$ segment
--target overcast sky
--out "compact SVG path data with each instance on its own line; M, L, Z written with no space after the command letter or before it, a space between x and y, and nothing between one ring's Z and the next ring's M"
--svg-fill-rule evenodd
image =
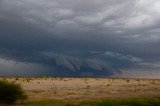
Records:
M98 53L93 57L97 59L100 54L104 56L112 57L120 59L128 59L128 63L129 67L120 67L120 69L125 70L134 74L134 70L144 71L144 77L147 71L155 73L159 73L160 65L160 51L159 47L160 43L160 1L156 0L0 0L0 74L4 75L16 73L25 73L38 72L36 70L40 70L44 73L52 69L52 59L54 60L53 56L61 55L70 56L78 58L83 58L88 53ZM112 62L112 66L122 63ZM26 70L30 69L30 71Z

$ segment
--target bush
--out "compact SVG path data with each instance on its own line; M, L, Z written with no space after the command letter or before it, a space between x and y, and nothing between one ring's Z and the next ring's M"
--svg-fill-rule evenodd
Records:
M0 79L0 103L10 103L10 104L14 103L18 100L21 100L26 99L26 94L25 96L24 92L19 84L17 84L10 82L3 80L5 81L1 81Z

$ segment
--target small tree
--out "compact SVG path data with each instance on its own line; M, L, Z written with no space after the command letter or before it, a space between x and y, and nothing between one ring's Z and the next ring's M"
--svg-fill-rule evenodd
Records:
M19 84L17 84L10 82L3 80L5 81L1 81L0 79L0 103L7 103L11 104L16 102L17 100L21 100L26 99L26 94L25 96L24 92Z

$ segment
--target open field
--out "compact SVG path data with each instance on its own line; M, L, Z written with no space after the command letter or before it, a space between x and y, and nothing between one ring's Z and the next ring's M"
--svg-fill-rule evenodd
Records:
M142 105L145 100L150 101L148 102L156 101L157 105L158 104L160 103L160 80L156 79L139 79L107 78L54 78L48 77L50 78L44 77L45 78L35 77L26 78L14 77L1 77L0 80L6 80L8 81L17 83L22 85L22 87L25 91L28 96L28 99L26 104L23 105L30 106L41 106L40 103L44 106L65 106L66 103L70 103L72 104L79 103L83 103L80 105L87 105L92 104L91 101L104 101L104 104L111 103L109 102L113 100L118 102L116 103L120 103L119 99L120 100L125 100L132 99L133 102L137 101L136 100L142 100L141 105ZM99 106L107 106L103 104ZM135 99L137 99L133 101L133 97ZM53 105L54 103L58 103L54 105ZM98 103L100 102L96 102L94 103Z

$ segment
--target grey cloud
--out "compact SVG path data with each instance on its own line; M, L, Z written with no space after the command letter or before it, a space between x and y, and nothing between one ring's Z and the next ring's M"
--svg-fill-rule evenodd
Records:
M135 57L131 55L125 55L118 53L112 52L108 52L108 51L103 54L106 56L111 57L123 60L126 60L134 62L141 62L143 60L137 57Z
M133 67L137 64L144 63L158 63L160 58L159 59L160 49L159 51L160 39L159 33L160 25L160 17L159 6L160 2L156 0L152 0L148 1L144 0L134 0L130 1L126 0L82 0L38 0L0 0L0 57L5 59L9 59L21 62L38 63L47 65L56 64L64 66L73 71L76 69L79 69L83 62L92 68L99 69L106 67L108 71L111 67L113 68L120 69ZM74 60L76 64L72 64Z
M159 14L158 7L157 4L160 3L154 0L150 1L137 0L129 1L124 0L118 1L102 0L98 1L94 0L90 1L72 1L74 0L60 1L55 0L53 1L48 0L46 1L22 1L16 0L12 2L8 0L3 0L2 3L2 12L4 12L10 14L16 14L15 16L17 19L17 16L22 19L26 22L36 25L50 31L55 34L61 34L65 36L66 33L70 34L70 36L75 36L77 35L76 31L81 32L81 31L86 32L86 33L82 35L86 35L88 31L89 32L95 32L100 36L101 34L105 34L105 36L111 35L114 36L118 34L121 34L120 38L124 36L125 36L129 37L127 39L133 38L133 36L138 37L135 39L140 39L144 36L147 39L151 39L154 37L147 36L142 33L149 30L154 30L158 26L160 25L156 23L159 22ZM157 35L151 35L153 36L157 38L159 36Z
M118 53L98 51L71 51L73 50L68 51L68 50L57 51L53 50L55 51L42 52L38 52L35 54L27 54L29 53L22 54L22 52L18 53L13 53L12 51L12 55L9 55L3 56L4 58L9 60L11 59L18 62L28 63L41 64L45 66L48 66L53 68L50 75L56 75L53 73L57 71L55 70L60 70L61 74L59 73L58 75L66 75L62 73L65 71L66 71L70 73L70 75L79 76L83 73L89 72L89 73L93 75L89 77L98 76L107 76L112 75L116 73L121 73L120 69L121 70L134 67L138 62L139 64L139 58L134 57L130 55L125 55L127 56ZM13 55L16 54L18 55Z
M50 68L40 64L32 63L26 64L28 63L19 62L12 60L8 60L0 58L0 74L1 76L5 75L12 76L17 75L15 76L20 75L26 75L24 76L31 75L38 75L36 76L41 75L49 75L49 73L53 73L48 71L52 69Z

